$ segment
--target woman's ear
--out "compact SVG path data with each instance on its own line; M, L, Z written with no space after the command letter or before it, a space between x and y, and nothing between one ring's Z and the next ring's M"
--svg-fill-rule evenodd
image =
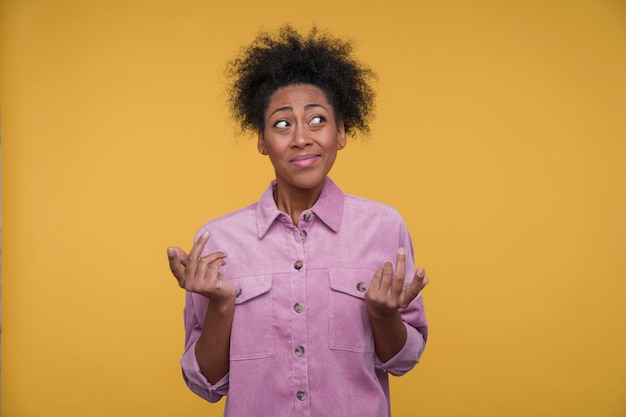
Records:
M343 149L346 145L346 141L347 141L346 137L345 128L343 122L340 122L338 126L338 138L337 136L338 142L338 148L339 150Z
M259 151L262 155L267 155L267 147L266 149L263 133L260 129L258 132L258 136L257 147Z

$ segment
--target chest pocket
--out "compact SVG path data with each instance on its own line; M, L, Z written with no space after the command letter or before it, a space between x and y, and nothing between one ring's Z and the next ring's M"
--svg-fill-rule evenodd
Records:
M333 269L329 271L330 288L329 313L329 348L364 353L374 352L374 345L372 329L366 309L364 298L365 291L376 271L366 270L343 269Z
M231 279L236 289L235 307L230 344L230 360L241 360L275 356L273 325L273 304L271 299L272 275L260 275L256 276Z

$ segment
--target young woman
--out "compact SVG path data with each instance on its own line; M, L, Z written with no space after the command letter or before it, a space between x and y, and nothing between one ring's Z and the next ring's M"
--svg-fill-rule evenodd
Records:
M185 381L193 392L214 403L226 394L225 415L233 417L328 416L382 417L390 415L388 374L403 375L417 363L426 343L427 327L420 292L428 280L422 268L415 269L410 236L400 215L389 206L343 193L328 176L338 153L346 144L347 135L355 131L367 132L373 107L372 72L353 59L351 44L314 30L304 37L287 25L274 34L264 32L230 64L232 112L243 128L258 133L258 152L269 157L276 176L258 202L209 222L200 229L189 255L178 248L168 248L169 267L187 295L185 311L186 348L181 362Z

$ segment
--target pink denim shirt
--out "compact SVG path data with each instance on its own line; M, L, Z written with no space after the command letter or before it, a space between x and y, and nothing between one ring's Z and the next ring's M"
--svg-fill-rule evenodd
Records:
M274 181L257 203L209 222L201 228L196 237L208 230L212 234L202 254L225 250L229 255L221 271L238 288L231 336L229 373L215 384L208 383L200 371L194 352L209 301L200 295L187 293L185 312L186 344L181 363L185 382L194 393L213 403L226 394L225 417L341 417L382 417L390 415L388 374L401 375L412 369L423 351L427 336L427 326L421 294L402 313L408 336L405 346L393 358L382 364L376 356L372 330L365 307L364 293L376 270L388 260L395 264L398 247L407 249L406 280L412 279L414 272L413 248L406 226L396 210L383 204L345 194L327 177L320 197L311 209L302 213L298 227L294 227L288 215L278 210L272 196Z

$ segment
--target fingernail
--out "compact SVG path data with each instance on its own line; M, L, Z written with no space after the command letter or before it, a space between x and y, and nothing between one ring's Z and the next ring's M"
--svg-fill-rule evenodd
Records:
M208 232L210 231L205 231L202 235L201 237L206 239L207 238L208 238L210 233Z
M417 269L417 273L418 277L423 278L424 276L425 271L423 271L425 270L421 267Z
M406 250L404 248L400 247L397 252L398 255L406 255Z
M171 257L175 255L175 253L174 249L170 247L171 248L167 248L167 253L169 257Z

